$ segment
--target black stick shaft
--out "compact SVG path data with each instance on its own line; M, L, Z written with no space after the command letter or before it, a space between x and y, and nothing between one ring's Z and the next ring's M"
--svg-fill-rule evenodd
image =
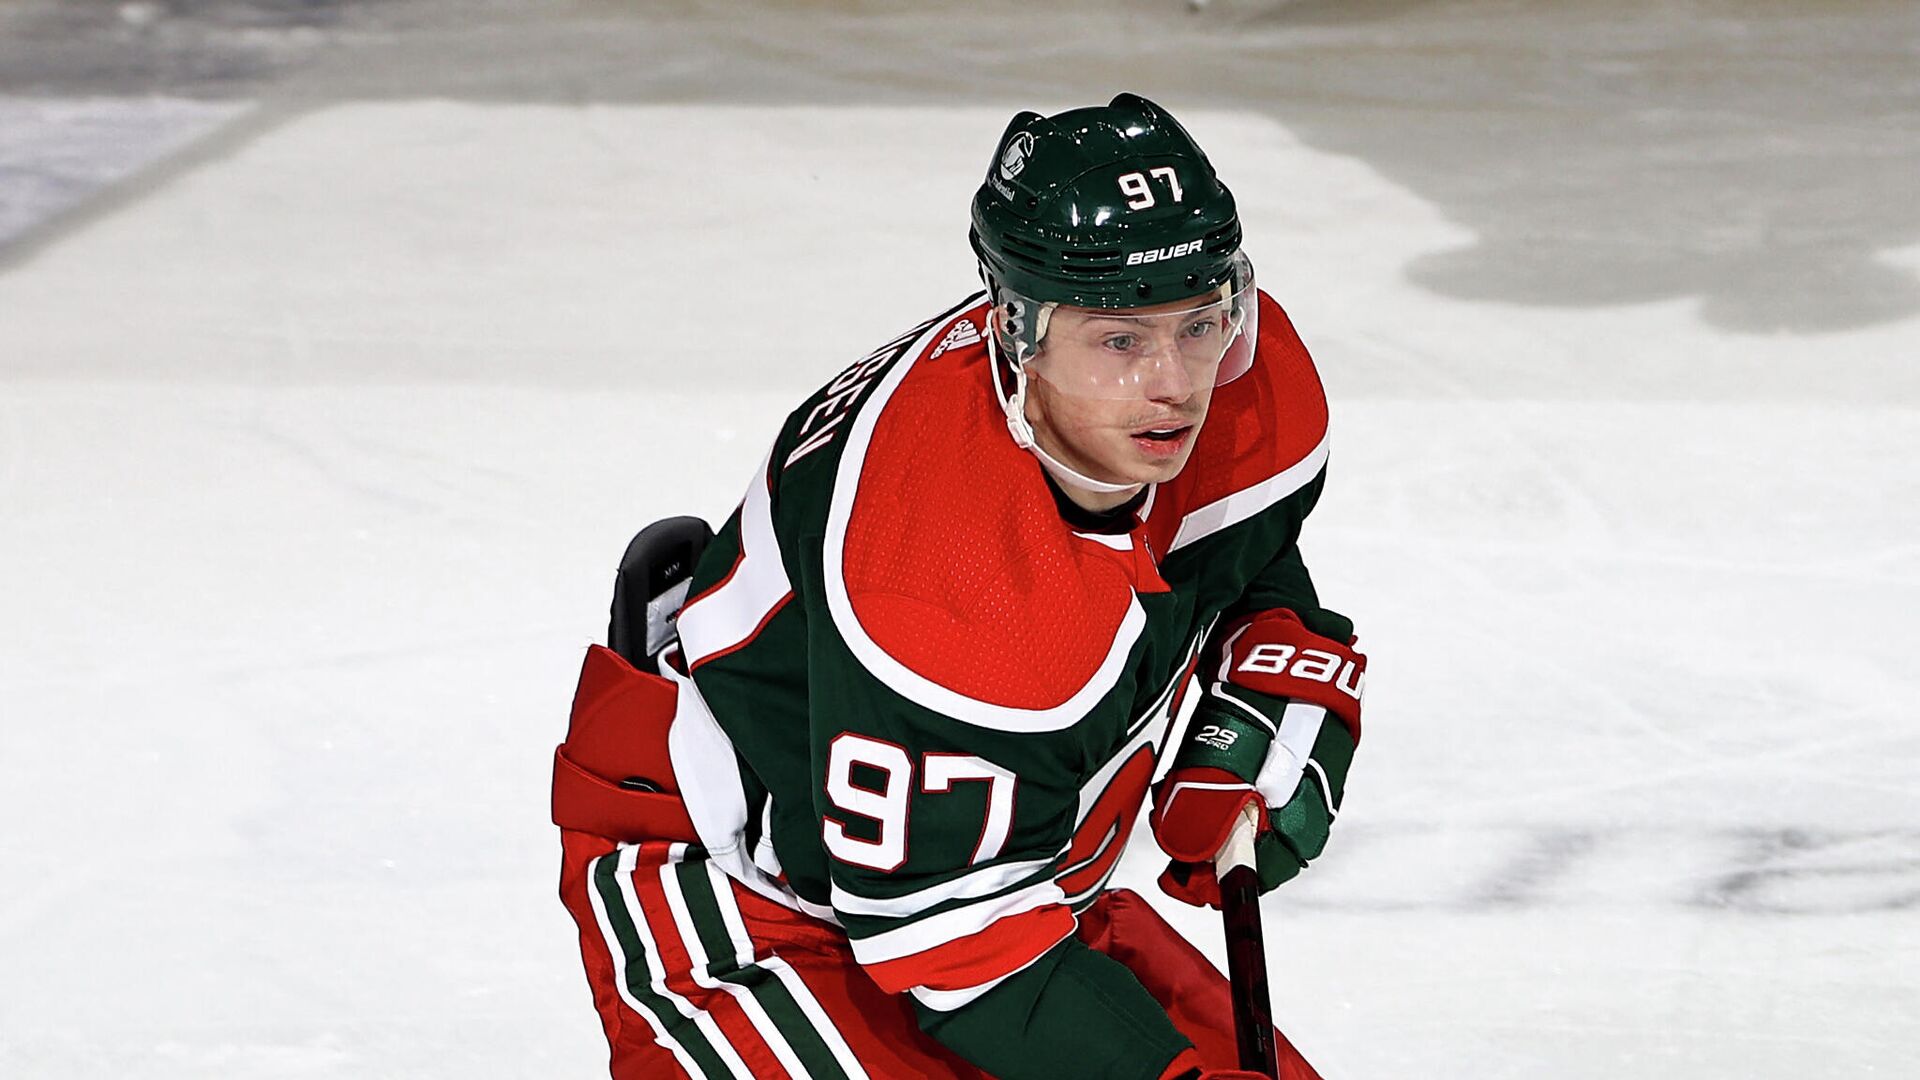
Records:
M1241 1069L1279 1080L1259 904L1259 878L1254 867L1242 865L1226 870L1220 882L1230 985Z

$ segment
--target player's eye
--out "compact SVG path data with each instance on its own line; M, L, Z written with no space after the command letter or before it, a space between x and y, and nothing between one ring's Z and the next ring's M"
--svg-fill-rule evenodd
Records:
M1137 335L1120 333L1110 335L1103 340L1103 345L1112 351L1121 352L1131 352L1138 343Z
M1185 328L1184 333L1188 338L1203 338L1208 336L1218 329L1218 318L1214 316L1208 316L1196 320Z

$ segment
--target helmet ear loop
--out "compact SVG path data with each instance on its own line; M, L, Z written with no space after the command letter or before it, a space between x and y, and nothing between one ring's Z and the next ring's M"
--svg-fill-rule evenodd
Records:
M1023 450L1034 449L1036 436L1030 421L1024 415L1027 385L1027 375L1023 365L1015 361L1013 368L1015 390L1005 405L1006 421L1011 436L1017 447Z
M994 383L1011 437L1018 447L1035 455L1042 467L1062 483L1070 483L1094 492L1113 493L1135 490L1139 485L1102 481L1086 476L1052 457L1037 441L1033 426L1025 415L1026 396L1030 377L1025 367L1037 354L1038 350L1025 335L1003 334L998 321L987 336L987 347L991 363L996 365ZM1011 393L1007 393L998 372L1003 346L1009 346L1014 355L1009 358L1014 387ZM1044 329L1054 305L1044 305L1035 320L1036 327Z
M1002 405L1010 435L1019 449L1032 450L1036 443L1036 436L1030 420L1024 415L1029 378L1026 365L1038 353L1038 343L1043 337L1055 305L1047 302L1035 313L1031 330L1020 321L1018 315L1001 311L1002 305L995 305L993 332L988 335L989 350L996 364L1002 359L997 346L1003 341L1010 346L1011 356L1006 358L1013 378L1013 390L1002 397ZM995 378L996 391L1002 391L1000 380Z
M1258 297L1254 290L1251 264L1242 253L1236 259L1236 268L1219 287L1219 295L1228 308L1231 322L1231 330L1222 353L1223 359L1232 354L1237 342L1247 331ZM1216 380L1216 387L1232 381L1245 372L1244 368L1229 374L1223 368Z
M1247 320L1247 300L1243 290L1235 288L1234 283L1231 279L1221 286L1221 297L1230 315L1232 332L1227 339L1227 348L1231 349L1233 344L1244 331Z

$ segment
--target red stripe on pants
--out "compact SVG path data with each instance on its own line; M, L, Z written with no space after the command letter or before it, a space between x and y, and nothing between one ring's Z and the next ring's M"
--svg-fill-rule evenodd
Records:
M584 964L594 1002L609 1044L612 1077L658 1077L662 1080L693 1080L669 1051L655 1042L655 1031L647 1019L634 1012L619 995L617 967L598 924L590 894L589 868L592 861L617 850L614 841L583 832L562 830L563 862L559 897L577 923Z
M654 961L664 967L666 988L707 1012L756 1080L792 1080L737 998L728 990L702 987L691 977L692 957L687 943L671 910L659 875L671 863L669 843L649 843L642 846L632 878L634 890L659 952Z
M908 996L883 993L854 959L840 929L770 901L728 879L759 964L786 964L825 1013L873 1080L993 1080L918 1029ZM1079 938L1129 968L1194 1045L1208 1069L1233 1069L1238 1066L1228 984L1211 963L1134 892L1112 889L1080 915ZM562 899L579 924L583 959L611 1051L611 1076L616 1080L685 1080L687 1075L668 1050L656 1043L653 1028L619 997L614 968L588 897L587 868L592 859L614 851L614 843L585 833L563 832ZM699 987L690 977L688 950L668 907L657 875L670 846L663 842L642 845L634 890L668 967L667 986L710 1013L758 1078L787 1076L731 993ZM1277 1030L1283 1080L1321 1080Z

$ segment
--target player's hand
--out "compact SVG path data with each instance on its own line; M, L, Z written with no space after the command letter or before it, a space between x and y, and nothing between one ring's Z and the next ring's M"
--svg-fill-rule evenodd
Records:
M1323 850L1341 799L1346 772L1355 747L1366 658L1348 645L1311 633L1291 611L1268 611L1230 624L1204 673L1212 674L1169 774L1156 788L1151 824L1157 841L1173 860L1158 884L1171 896L1191 904L1218 907L1221 902L1213 862L1244 805L1255 804L1261 825L1255 841L1256 867L1263 893L1292 878Z
M1217 770L1177 770L1164 780L1160 792L1173 813L1161 814L1156 807L1155 834L1170 855L1183 825L1199 824L1200 835L1211 835L1213 817L1221 806L1233 806L1227 819L1229 827L1240 806L1252 801L1259 808L1261 824L1254 847L1261 892L1266 892L1292 879L1322 852L1327 842L1334 813L1323 787L1314 773L1303 775L1291 800L1274 812L1256 792L1241 786L1242 797L1229 800L1230 787L1211 788L1223 780ZM1222 902L1212 853L1197 859L1173 858L1157 883L1166 894L1192 905L1219 908ZM1197 783L1212 787L1195 802L1196 789L1180 787ZM1183 849L1188 855L1205 847ZM1218 805L1201 806L1201 801Z

